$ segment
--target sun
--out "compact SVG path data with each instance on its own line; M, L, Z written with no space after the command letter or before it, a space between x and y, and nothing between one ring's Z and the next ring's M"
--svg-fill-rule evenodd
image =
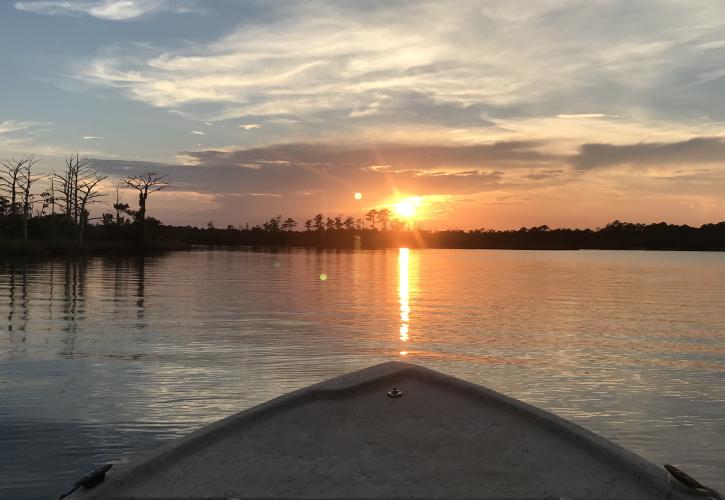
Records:
M418 207L420 203L417 198L408 198L398 202L394 206L394 210L397 215L406 219L410 219L416 216Z
M414 205L409 201L401 201L394 206L396 214L402 217L406 218L410 218L415 215L416 209Z

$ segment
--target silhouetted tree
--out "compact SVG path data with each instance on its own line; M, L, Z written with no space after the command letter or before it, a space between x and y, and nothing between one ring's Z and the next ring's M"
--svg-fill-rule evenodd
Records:
M125 213L129 213L129 206L127 203L123 203L121 199L118 186L115 191L115 200L113 206L115 213L115 223L118 225L125 223L125 218L120 214Z
M281 223L282 215L277 216L272 218L267 222L262 225L263 230L273 232L277 232L281 230L282 226L282 221Z
M40 179L40 176L34 175L32 172L32 168L36 165L39 160L33 156L29 156L25 158L22 170L22 176L20 182L22 201L23 240L28 240L28 223L32 214L31 197L31 188L33 183Z
M159 175L155 172L147 171L142 174L137 176L130 176L123 179L123 183L127 186L138 191L139 195L138 201L139 205L139 209L134 213L135 217L135 221L138 225L139 231L139 240L143 243L146 221L146 208L148 196L154 192L160 191L170 185L166 180L167 175Z
M375 230L375 223L377 219L378 212L376 209L372 209L365 214L365 219L371 222L371 228Z
M98 190L98 185L108 177L95 175L93 177L85 178L80 181L79 190L79 209L80 213L79 230L79 244L82 245L84 232L89 215L88 209L88 205L95 202L96 199L106 195Z
M316 232L317 231L323 231L325 227L324 224L324 218L323 214L319 213L313 218L313 226Z
M377 211L377 217L378 221L382 224L383 231L387 231L388 222L389 222L391 214L391 210L384 208Z
M10 200L9 209L9 215L16 216L20 210L20 205L17 200L18 195L22 192L21 183L23 175L23 170L28 162L36 161L33 156L28 155L19 160L13 159L0 161L1 170L0 171L0 189L8 195Z
M291 231L297 226L297 222L293 219L291 218L287 218L282 224L282 229L286 231Z
M41 202L42 200L40 211L38 212L38 216L45 216L47 208L51 208L51 215L54 215L54 207L53 184L53 180L51 177L51 184L47 190L40 193Z
M80 157L78 153L67 155L65 159L65 170L60 174L53 174L58 182L60 191L59 201L63 204L64 213L68 224L79 224L81 215L80 210L80 187L88 178L95 175L95 172L90 165L91 161L88 157Z

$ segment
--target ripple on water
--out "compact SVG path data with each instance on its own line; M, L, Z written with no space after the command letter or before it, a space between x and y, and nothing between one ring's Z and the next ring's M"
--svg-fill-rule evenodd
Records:
M725 348L725 255L716 253L626 252L531 252L450 250L399 251L321 252L308 250L240 251L192 251L142 259L93 258L84 260L1 265L0 273L0 387L0 498L47 498L57 494L79 476L100 463L122 461L233 412L322 379L389 359L406 359L471 380L569 418L658 463L674 462L705 483L725 490Z

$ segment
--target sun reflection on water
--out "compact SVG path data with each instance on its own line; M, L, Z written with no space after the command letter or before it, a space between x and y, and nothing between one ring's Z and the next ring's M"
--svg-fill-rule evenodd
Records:
M409 294L409 248L400 248L398 260L399 270L399 289L400 317L401 323L399 339L403 342L409 341L409 319L410 315Z

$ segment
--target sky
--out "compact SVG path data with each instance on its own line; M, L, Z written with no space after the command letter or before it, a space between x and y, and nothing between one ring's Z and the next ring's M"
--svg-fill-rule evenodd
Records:
M546 224L552 227L600 227L613 220L700 225L725 219L725 3L720 0L551 0L286 2L214 0L31 0L0 2L0 159L35 154L44 173L62 169L64 155L74 152L90 157L107 179L104 188L113 192L119 178L149 169L167 176L173 186L149 198L148 212L166 223L201 225L212 219L217 226L255 224L278 214L304 221L315 214L360 216L372 208L394 207L402 198L417 197L419 222L427 229L514 228ZM133 193L125 192L126 202L134 203Z

